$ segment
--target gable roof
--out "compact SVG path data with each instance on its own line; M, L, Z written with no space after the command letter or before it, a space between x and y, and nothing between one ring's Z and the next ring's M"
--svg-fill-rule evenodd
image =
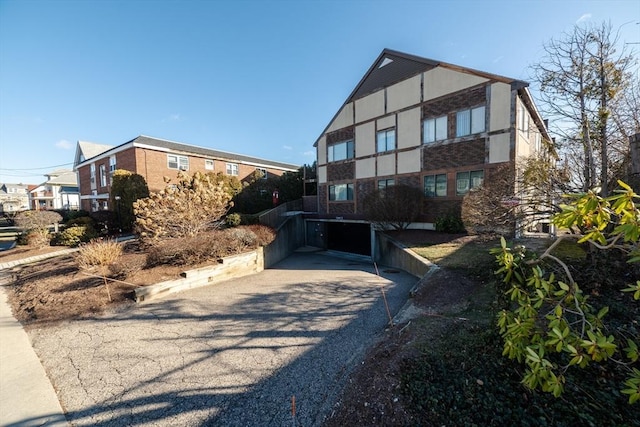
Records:
M84 141L78 141L75 154L74 167L88 159L96 156L112 148L112 145L101 144Z
M385 48L373 63L360 81L323 130L320 136L324 134L345 105L355 100L414 76L437 67L441 67L509 84L514 88L523 88L528 86L527 82L511 78L439 61L421 57Z
M301 165L292 164L262 159L260 158L211 149L147 136L141 135L120 145L111 148L83 161L82 163L95 160L94 158L107 156L131 147L137 147L154 149L163 151L195 155L214 159L227 160L240 163L245 163L257 166L268 167L290 171L298 170ZM77 168L81 164L76 164Z

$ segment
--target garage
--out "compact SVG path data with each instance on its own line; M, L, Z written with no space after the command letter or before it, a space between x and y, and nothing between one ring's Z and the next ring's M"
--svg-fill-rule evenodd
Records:
M326 223L327 229L327 249L332 250L351 253L368 256L371 256L371 229L370 224L366 223L330 222Z

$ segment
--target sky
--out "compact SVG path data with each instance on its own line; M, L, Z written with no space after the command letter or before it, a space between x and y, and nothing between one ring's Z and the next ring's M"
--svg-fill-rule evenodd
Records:
M637 52L640 48L640 0L579 1L565 0L415 0L411 1L355 0L235 0L0 0L0 183L40 184L48 171L72 167L78 140L116 146L143 135L214 149L300 165L313 163L316 155L313 144L384 48L528 81L532 80L530 67L542 57L543 44L578 25L607 21L620 30L621 42Z

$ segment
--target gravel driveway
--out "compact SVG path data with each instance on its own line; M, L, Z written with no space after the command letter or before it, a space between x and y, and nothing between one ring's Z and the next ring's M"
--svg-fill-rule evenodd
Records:
M320 254L296 253L272 268L255 275L177 294L165 299L126 308L97 318L69 322L53 327L30 331L30 338L51 380L72 426L268 426L319 426L331 409L349 373L388 322L381 295L383 285L393 315L401 308L417 279L407 273L381 268L379 277L371 264ZM295 396L296 416L292 417L291 396Z

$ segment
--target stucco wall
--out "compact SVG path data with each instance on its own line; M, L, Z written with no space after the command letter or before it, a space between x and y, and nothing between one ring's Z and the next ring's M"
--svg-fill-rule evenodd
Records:
M379 91L355 101L355 111L356 123L358 123L381 116L385 114L384 95L384 90L379 90Z
M420 94L421 74L420 74L413 77L393 85L387 88L387 111L395 111L420 103Z
M423 100L425 101L483 83L489 80L485 78L439 67L437 67L424 73L424 77Z

